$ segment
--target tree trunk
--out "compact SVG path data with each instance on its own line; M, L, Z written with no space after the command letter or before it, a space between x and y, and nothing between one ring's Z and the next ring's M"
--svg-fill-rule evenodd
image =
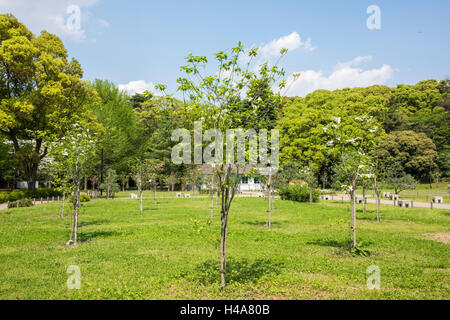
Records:
M380 222L381 221L380 214L380 192L376 192L376 210L377 218L377 222Z
M309 201L311 205L313 202L312 192L312 188L310 184L308 185L309 187Z
M222 289L224 289L226 285L226 260L227 238L227 220L228 216L227 199L229 195L230 188L228 184L227 186L223 187L222 192L222 196L221 219L221 230L220 255L221 253L220 260L221 286Z
M363 183L362 189L363 201L362 199L363 203L363 212L365 215L366 211L366 200L365 202L366 197L365 196L366 192L364 184Z
M142 185L139 185L138 189L139 187L140 201L140 211L142 214L143 210L143 202L142 189Z
M77 176L75 180L76 186L76 190L75 194L76 198L74 206L74 210L72 224L72 229L70 238L69 242L69 244L71 240L74 245L78 244L77 243L78 237L78 218L80 203L80 196L81 178L81 174L78 170L78 166L76 169L78 172L77 171Z
M356 218L355 191L355 186L352 186L351 196L352 202L352 214L351 218L352 218L351 230L352 234L351 251L353 251L356 247Z
M267 187L267 194L266 198L267 204L267 219L266 226L269 228L271 228L271 195L270 184L268 184ZM270 175L269 177L269 182L270 180Z
M211 179L210 194L210 217L213 218L214 199L214 192L213 188L214 184L214 174L213 174Z
M63 191L62 200L62 204L61 208L60 217L64 217L65 203L65 191Z
M99 184L102 184L103 183L103 179L104 163L104 150L102 147L101 152L101 156L100 173L100 180ZM100 190L100 195L103 195L103 190Z

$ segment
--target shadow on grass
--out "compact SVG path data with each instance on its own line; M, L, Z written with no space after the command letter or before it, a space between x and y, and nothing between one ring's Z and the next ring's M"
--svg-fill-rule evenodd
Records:
M96 225L103 225L109 221L105 219L98 219L100 220L84 221L79 222L78 226L79 228L87 226Z
M260 226L265 227L266 225L266 221L261 222L255 221L243 221L242 224L245 224L255 226ZM277 227L281 225L280 222L276 221L271 221L271 225Z
M310 241L305 244L312 245L314 245L327 247L331 247L348 250L348 249L350 245L349 240L340 240L340 241L328 239L315 239L317 240ZM373 243L369 241L364 241L364 245L370 245Z
M227 262L227 272L226 274L227 282L237 282L242 283L251 282L255 282L265 275L272 274L278 274L285 265L281 262L276 262L269 259L258 259L250 262L248 259L240 259L238 260L230 258ZM203 284L220 283L220 277L219 262L216 260L207 260L195 268L192 274L185 274L184 276L198 281Z
M91 232L80 232L78 235L78 241L83 242L88 242L96 238L103 238L121 235L121 233L120 232L112 231L95 231Z
M349 241L347 240L340 241L327 239L315 239L317 240L309 241L305 244L312 245L314 245L328 247L343 248L347 249L349 246Z

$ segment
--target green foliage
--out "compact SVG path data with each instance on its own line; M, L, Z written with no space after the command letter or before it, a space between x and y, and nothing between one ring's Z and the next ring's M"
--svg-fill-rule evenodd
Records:
M310 202L310 195L308 186L303 184L295 184L293 185L284 185L279 188L278 193L282 200L289 200L299 202ZM318 202L320 193L317 189L312 189L312 198L313 202Z
M17 200L15 201L9 202L8 207L9 208L25 207L29 207L33 206L33 202L32 199L26 198L24 199Z
M100 190L104 190L106 193L107 198L112 197L114 197L114 194L120 191L120 187L118 183L117 184L118 177L115 170L111 169L108 169L106 173L105 179L104 183L100 184L99 188Z
M35 190L31 191L24 189L19 191L19 190L14 191L10 192L0 192L0 203L4 203L10 201L16 201L22 199L28 198L33 199L38 199L43 198L43 199L61 196L63 194L58 189L46 188L38 188Z
M45 31L41 32L39 36L35 36L11 14L1 14L0 19L0 102L0 131L13 143L16 159L21 165L22 171L28 182L30 190L34 189L38 167L42 159L46 156L48 149L45 145L47 141L61 137L74 122L74 118L79 117L93 121L86 107L86 103L96 99L95 94L89 84L81 79L83 74L80 64L74 59L69 60L67 51L62 42L58 37Z
M369 257L371 254L370 250L366 247L365 243L361 242L358 242L354 248L352 248L352 254L355 256Z
M87 194L81 193L80 194L80 201L81 203L90 202L91 200L91 199ZM74 203L75 199L72 194L68 199L69 204L70 203Z
M394 178L406 174L411 175L419 180L423 180L428 177L429 178L430 172L434 172L438 168L437 163L438 155L434 142L424 134L408 130L406 131L394 131L385 136L374 149L372 153L375 158L379 161L381 166L387 170L391 170L393 166L398 166L394 169L399 173L394 173Z

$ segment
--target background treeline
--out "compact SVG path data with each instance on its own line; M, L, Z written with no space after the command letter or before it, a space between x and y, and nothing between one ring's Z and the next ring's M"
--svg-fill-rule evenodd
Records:
M418 181L428 182L436 177L450 177L450 135L449 118L450 112L449 81L425 80L413 85L399 85L394 88L378 85L365 88L344 89L332 91L318 90L304 97L286 98L278 118L277 126L281 131L281 155L283 163L291 162L307 164L310 160L318 166L320 185L325 188L332 186L333 169L338 160L327 151L327 136L323 129L330 120L337 117L348 118L366 115L373 117L382 128L382 138L372 149L372 157L383 167L397 172L397 176L404 174L410 175Z
M398 165L398 170L423 182L435 181L435 177L450 177L450 141L449 116L450 112L449 81L426 80L413 85L399 85L394 88L378 86L330 91L318 90L304 97L284 98L282 104L273 106L265 125L280 129L281 160L282 166L292 162L302 166L313 160L318 167L317 176L321 188L333 187L333 168L337 160L326 153L327 136L322 128L334 117L352 117L369 114L377 119L385 133L382 140L374 147L373 155L387 166ZM134 185L131 168L138 159L150 158L159 160L164 165L158 175L158 185L181 188L189 183L188 167L174 164L170 161L171 150L175 143L170 138L172 131L178 128L192 129L194 121L199 119L200 112L176 99L158 96L148 92L131 96L119 91L113 83L103 80L94 80L91 85L99 98L86 106L102 127L102 136L96 148L97 156L84 171L84 188L97 188L104 182L107 169L115 170L121 190ZM12 145L2 136L0 159L0 181L2 188L12 188L17 181L27 180L21 165L20 155L15 154ZM42 163L36 179L51 186L51 177Z

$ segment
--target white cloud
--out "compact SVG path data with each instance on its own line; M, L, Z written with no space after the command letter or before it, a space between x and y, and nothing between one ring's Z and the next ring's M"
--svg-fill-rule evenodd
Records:
M263 46L261 50L262 55L266 58L272 57L280 55L281 49L285 48L289 50L289 51L293 51L299 48L303 48L308 51L312 51L315 50L311 42L311 38L307 38L305 42L303 42L300 36L297 32L293 32L290 34L273 40L269 43Z
M287 85L288 90L285 95L292 96L303 96L318 89L323 89L332 90L345 88L362 87L378 84L383 84L388 80L392 78L394 71L392 67L386 64L382 65L381 67L367 70L357 67L363 62L371 60L372 56L360 56L350 61L336 64L332 72L328 76L321 70L317 71L313 70L301 71L301 76L294 82L292 76L288 78Z
M142 93L147 90L151 92L155 92L155 85L151 82L147 82L143 80L135 80L137 81L132 81L126 84L119 84L118 87L120 91L124 91L131 95L135 94L136 93Z
M38 1L22 0L0 0L0 11L3 13L11 13L36 34L39 34L42 29L55 34L63 38L67 38L78 41L87 40L86 31L87 27L92 26L92 28L98 27L105 28L109 25L106 20L94 18L89 9L100 2L100 0L42 0ZM79 7L81 15L80 24L79 28L74 28L68 27L68 21L71 14L67 9L73 5Z

